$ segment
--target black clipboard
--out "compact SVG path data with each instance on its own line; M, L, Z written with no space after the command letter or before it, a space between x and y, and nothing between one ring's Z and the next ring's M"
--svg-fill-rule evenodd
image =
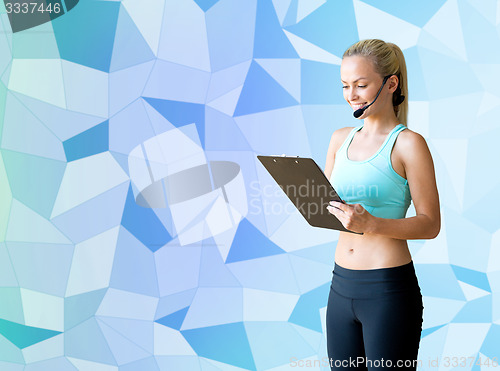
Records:
M347 230L338 219L326 209L330 201L335 200L345 203L338 195L322 170L312 158L308 158L285 156L268 156L258 155L257 157L269 173L310 225L317 227L325 228L358 234L364 234Z

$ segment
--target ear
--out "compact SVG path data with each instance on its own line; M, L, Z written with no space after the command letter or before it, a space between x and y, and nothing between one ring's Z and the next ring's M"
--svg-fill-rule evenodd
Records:
M397 76L396 75L392 75L388 80L387 82L388 88L390 93L394 93L398 87L399 85L399 80Z

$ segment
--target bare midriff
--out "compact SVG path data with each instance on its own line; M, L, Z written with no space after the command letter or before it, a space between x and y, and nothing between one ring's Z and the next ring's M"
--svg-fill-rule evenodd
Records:
M345 268L362 270L395 267L409 263L412 259L408 246L407 241L374 234L365 234L361 235L345 232L340 232L335 254L335 263Z

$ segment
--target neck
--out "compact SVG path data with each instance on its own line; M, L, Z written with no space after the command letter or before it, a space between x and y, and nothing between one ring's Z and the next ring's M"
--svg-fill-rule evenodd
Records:
M395 114L392 106L387 109L385 109L376 113L372 114L365 119L364 118L363 131L369 134L376 134L387 133L399 124L398 120Z

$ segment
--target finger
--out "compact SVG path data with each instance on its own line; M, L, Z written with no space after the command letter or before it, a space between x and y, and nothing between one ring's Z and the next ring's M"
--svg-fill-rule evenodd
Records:
M339 220L345 228L345 214L338 209L334 208L336 207L328 206L327 208L329 212Z
M349 207L349 206L338 201L331 201L330 204L331 205L343 211L347 211Z
M336 208L332 206L328 206L327 208L329 212L339 220L341 220L342 219L344 214L341 210Z
M326 207L329 212L334 215L337 216L336 213L338 213L338 211L335 207L331 206L328 206Z

